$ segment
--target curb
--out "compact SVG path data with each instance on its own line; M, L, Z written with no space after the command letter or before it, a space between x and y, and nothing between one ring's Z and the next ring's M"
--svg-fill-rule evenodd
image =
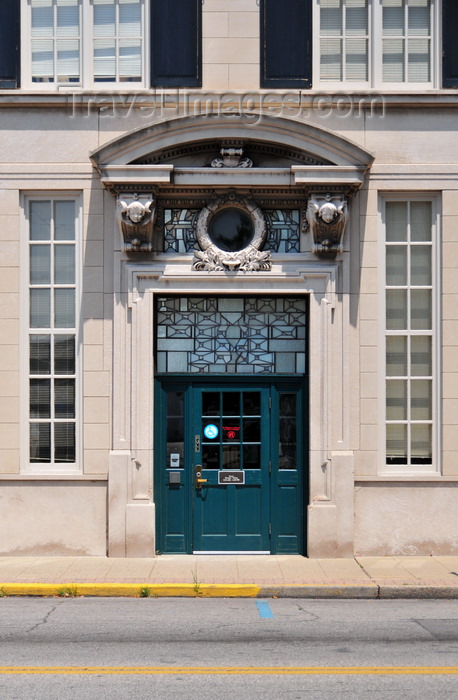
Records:
M251 584L177 584L119 583L85 583L65 582L60 584L38 583L0 583L0 593L1 597L18 596L48 596L69 598L83 596L116 597L191 597L206 598L227 597L250 598L357 598L374 599L378 597L378 586L373 584L359 585L308 585L298 584L294 585L262 586Z
M340 585L318 584L303 584L272 586L262 587L258 596L262 598L287 598L332 599L377 599L379 588L375 583L362 584L364 585L344 584Z
M193 584L177 583L167 584L129 583L85 583L65 582L60 584L40 583L0 583L0 597L10 597L23 596L72 598L77 597L126 597L147 598L170 597L215 598L295 598L318 599L458 599L458 587L417 585L403 586L381 586L372 582L364 585L344 584L339 586L335 585L300 584L272 586L262 586L251 584Z
M458 599L458 587L418 585L396 586L391 586L381 585L379 588L379 599Z

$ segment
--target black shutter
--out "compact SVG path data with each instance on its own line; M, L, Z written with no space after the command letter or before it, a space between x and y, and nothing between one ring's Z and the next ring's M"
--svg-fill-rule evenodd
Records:
M443 87L448 88L458 87L458 43L457 39L458 31L458 4L457 0L443 0L442 8L443 22Z
M20 0L0 0L0 88L15 88L19 86L19 59L20 37Z
M312 84L312 0L261 0L261 87L282 88L310 88Z
M201 22L202 0L151 0L151 86L168 87L201 87Z

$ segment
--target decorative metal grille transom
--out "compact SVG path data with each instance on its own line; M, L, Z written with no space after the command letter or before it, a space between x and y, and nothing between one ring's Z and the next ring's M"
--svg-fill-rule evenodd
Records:
M304 374L306 366L306 298L288 297L284 298L198 297L161 297L157 301L156 372L179 373L269 374Z
M296 209L272 209L263 211L266 221L267 234L263 249L276 253L300 253L300 211ZM165 208L164 213L164 252L187 253L199 249L196 232L197 220L201 209L175 209Z

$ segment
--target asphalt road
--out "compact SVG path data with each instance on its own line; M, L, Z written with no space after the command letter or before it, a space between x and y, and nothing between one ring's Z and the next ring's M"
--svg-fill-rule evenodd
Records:
M391 601L377 600L347 601L280 599L122 599L0 598L0 700L144 699L143 698L200 700L260 698L264 700L340 698L438 699L458 697L458 601Z

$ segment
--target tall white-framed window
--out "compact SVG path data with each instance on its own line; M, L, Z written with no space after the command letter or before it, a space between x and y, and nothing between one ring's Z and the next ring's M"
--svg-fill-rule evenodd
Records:
M383 201L382 211L385 261L384 272L384 308L385 330L384 334L385 364L384 394L385 398L385 458L381 470L391 473L436 473L440 471L439 458L440 402L439 389L439 357L440 353L439 330L439 278L438 215L436 198L420 197L386 197Z
M22 0L23 4L22 40L23 86L46 90L67 86L89 88L106 83L112 86L125 87L126 82L133 87L146 87L147 67L146 53L147 47L147 20L148 4L143 0Z
M318 29L314 52L314 85L337 87L344 84L352 88L415 89L438 87L441 58L438 54L440 27L440 0L316 0L314 24Z
M24 264L24 278L26 294L23 341L27 351L23 353L24 392L27 396L27 414L24 418L22 468L25 473L73 473L81 471L81 449L79 413L81 400L78 337L81 284L80 280L81 270L80 264L81 216L79 198L70 196L29 196L24 201L25 209Z

